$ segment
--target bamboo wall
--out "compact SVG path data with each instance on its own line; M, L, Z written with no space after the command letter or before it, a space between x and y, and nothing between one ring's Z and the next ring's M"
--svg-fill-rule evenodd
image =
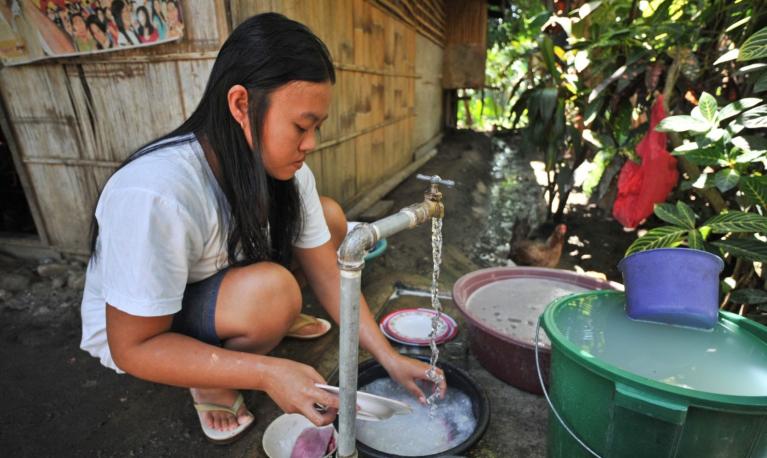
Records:
M446 26L444 67L443 72L443 88L447 89L468 88L480 88L484 86L487 40L487 32L488 10L487 0L446 0L447 19Z
M216 53L232 26L258 12L277 11L306 24L327 43L337 68L337 81L329 118L323 126L320 146L307 160L315 175L321 192L348 205L412 161L414 149L440 133L441 91L436 91L440 81L441 51L435 31L419 36L426 26L407 22L377 2L365 0L185 0L183 4L186 37L179 43L114 53L7 68L0 71L0 89L16 148L15 162L24 182L43 244L64 252L87 254L88 227L98 191L120 161L139 146L179 125L194 109L203 90ZM441 0L429 1L429 8L438 8L445 15Z
M126 156L144 143L179 125L195 106L201 94L216 52L229 32L224 0L204 1L188 0L183 2L185 38L179 43L93 56L46 61L41 63L5 68L0 71L0 90L14 147L14 161L30 204L42 244L63 252L86 254L90 221L98 191L114 169Z

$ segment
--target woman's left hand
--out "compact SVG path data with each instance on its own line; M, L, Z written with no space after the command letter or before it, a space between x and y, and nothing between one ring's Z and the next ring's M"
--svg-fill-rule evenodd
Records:
M381 363L387 371L390 377L404 387L409 392L418 399L420 403L425 404L428 394L424 394L416 383L417 380L423 380L431 383L427 375L430 365L422 361L404 356L398 353L394 353ZM442 369L436 367L437 373L441 380L438 386L441 399L444 399L447 387Z

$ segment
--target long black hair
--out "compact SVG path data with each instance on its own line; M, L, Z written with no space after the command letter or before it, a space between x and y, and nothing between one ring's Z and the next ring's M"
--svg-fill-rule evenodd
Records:
M152 18L149 13L146 7L142 5L136 9L136 17L139 22L139 26L138 31L140 39L144 37L145 32L149 35L153 34L155 29L152 23ZM143 11L146 23L141 23L140 14Z
M125 24L122 17L122 12L127 6L123 0L114 0L111 6L111 10L114 21L117 27L120 34L125 38L127 42L131 44L136 45L130 37L127 32L130 28L132 24Z
M304 25L275 13L265 13L248 18L236 28L220 49L199 105L188 119L175 130L135 151L117 170L139 157L173 143L182 143L189 139L169 139L192 133L205 140L217 158L220 170L220 184L231 209L227 241L228 262L232 265L245 265L270 259L289 267L292 254L292 245L300 234L302 221L302 204L294 179L278 180L268 175L261 159L263 124L273 90L293 81L322 82L335 83L335 74L330 54L324 43ZM243 85L248 91L248 113L254 146L250 148L241 127L230 114L227 98L228 91L235 85ZM98 225L94 215L91 248L95 259Z

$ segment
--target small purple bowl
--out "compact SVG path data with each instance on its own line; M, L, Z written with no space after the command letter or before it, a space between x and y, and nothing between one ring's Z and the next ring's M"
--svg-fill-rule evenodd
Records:
M629 317L637 320L657 322L688 327L710 329L716 324L719 310L719 276L724 266L722 259L714 254L701 250L682 248L659 248L635 253L621 260L618 265L624 279L627 303L626 310Z

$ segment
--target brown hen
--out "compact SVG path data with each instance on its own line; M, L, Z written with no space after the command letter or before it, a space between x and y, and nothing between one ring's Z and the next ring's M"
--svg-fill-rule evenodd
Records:
M562 224L557 225L552 233L545 241L537 240L527 239L527 231L525 225L519 224L515 226L510 243L510 251L508 257L518 265L523 266L550 267L556 267L560 260L565 239L567 229L566 225Z

